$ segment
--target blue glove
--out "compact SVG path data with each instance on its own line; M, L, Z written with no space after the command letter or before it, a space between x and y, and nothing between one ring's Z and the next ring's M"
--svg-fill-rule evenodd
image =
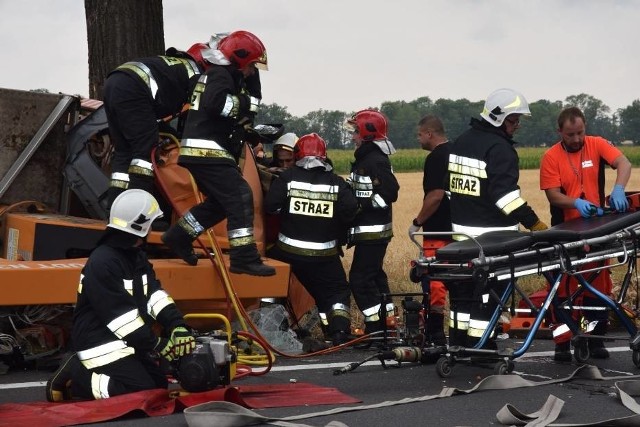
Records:
M611 193L609 202L610 206L614 208L617 212L623 212L627 210L629 206L628 200L627 200L623 186L617 183L614 187Z
M598 207L596 211L596 216L601 217L604 215L604 210L602 208Z
M576 198L574 202L574 206L579 212L583 218L589 218L596 213L596 206L586 200L580 198Z

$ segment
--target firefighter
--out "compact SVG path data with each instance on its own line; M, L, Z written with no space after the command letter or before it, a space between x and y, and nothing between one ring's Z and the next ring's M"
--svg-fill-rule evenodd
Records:
M326 143L320 136L314 133L300 137L294 148L295 166L283 171L278 179L274 180L265 200L266 213L279 214L281 218L281 226L276 244L272 251L275 257L291 264L292 271L315 300L325 329L335 346L349 341L351 328L350 315L350 292L343 266L340 259L342 237L356 213L358 203L346 182L332 171L332 167L326 161Z
M354 154L355 160L352 165L349 181L359 205L359 212L348 232L348 247L355 246L352 263L349 274L349 283L357 305L364 315L365 333L370 334L382 330L385 319L393 314L393 303L387 300L382 308L381 295L390 293L387 276L382 266L388 244L393 235L392 214L392 203L398 199L399 185L394 175L388 156L395 153L395 149L387 137L388 119L380 112L373 110L363 110L356 113L347 121L345 126L351 133L351 137L356 148Z
M551 207L551 225L557 225L565 221L582 217L587 218L596 215L602 215L605 204L604 170L606 163L616 170L616 179L610 198L612 207L617 211L625 211L628 207L624 189L628 182L632 167L626 156L608 141L601 137L586 135L586 120L582 111L576 107L570 107L561 111L557 119L558 131L562 139L545 152L540 165L540 189L544 190ZM562 320L560 315L554 323L553 333L555 345L554 361L571 362L570 340L573 335L568 327ZM608 310L584 310L585 319L595 323L592 334L601 336L607 334L608 324ZM607 296L611 294L612 284L609 269L602 269L591 282L597 290ZM578 281L572 276L566 276L558 290L558 298L563 302L578 289ZM587 340L591 357L604 359L609 357L609 353L600 337ZM598 306L599 298L586 291L582 296L582 306ZM593 265L585 265L585 269L598 267L597 263Z
M512 89L499 89L490 94L485 101L480 120L472 118L470 124L471 128L458 137L451 148L448 167L448 188L451 195L450 206L453 231L466 234L452 235L455 240L465 239L466 235L475 237L489 231L504 230L518 230L520 224L533 231L542 230L548 228L521 196L518 184L519 174L519 158L514 146L513 135L519 127L521 116L530 114L529 106L524 96ZM451 307L450 314L450 345L475 346L489 325L489 321L498 303L488 292L491 287L499 294L505 283L501 282L477 283L455 282L447 284L450 294ZM495 348L495 342L489 339L488 346ZM472 301L475 294L480 300Z
M156 199L145 190L133 189L121 193L113 203L106 231L89 257L81 273L74 313L71 339L76 352L65 360L45 388L48 401L57 401L75 398L101 399L137 391L167 387L167 379L150 353L157 353L168 360L190 353L195 348L195 340L172 299L162 288L143 248L152 222L163 215ZM156 321L164 328L165 336L157 337L151 326Z
M451 145L446 135L443 123L439 117L428 115L422 118L418 124L418 138L421 148L430 152L424 163L423 184L424 196L420 210L410 226L408 232L411 237L421 229L425 232L451 232L451 220L449 202L445 187L447 170ZM444 317L446 302L446 289L444 283L429 279L429 275L423 275L421 281L423 292L429 293L429 308L426 326L427 335L430 342L437 346L447 345L444 330ZM450 242L450 235L423 236L423 252L426 257L435 256L436 249Z
M208 62L202 58L201 50L208 49L208 44L196 43L185 53L172 48L168 49L165 55L138 59L122 64L109 74L104 85L104 104L109 126L109 130L114 146L114 152L111 164L111 176L107 197L108 209L122 190L139 188L154 193L154 174L150 157L153 146L157 144L159 139L159 123L164 127L163 118L179 115L183 109L200 74L208 68Z
M296 134L290 132L282 135L273 143L273 156L269 171L273 173L278 174L294 165L294 148L298 138Z
M257 248L253 233L253 196L249 186L242 176L238 161L244 148L246 127L251 127L262 97L258 68L267 69L267 52L262 42L253 34L246 31L235 31L219 41L213 53L207 52L206 60L213 63L207 72L201 75L192 95L190 109L183 135L178 163L188 169L201 192L207 196L205 201L193 207L168 230L163 234L162 239L174 252L190 265L197 265L198 259L193 250L192 241L209 228L226 218L230 250L230 272L262 276L275 275L275 269L263 263Z

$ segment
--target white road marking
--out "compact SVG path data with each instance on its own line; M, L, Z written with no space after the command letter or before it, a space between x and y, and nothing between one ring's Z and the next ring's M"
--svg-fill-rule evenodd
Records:
M283 366L276 366L272 367L271 371L276 372L299 371L310 370L317 370L333 368L343 368L350 362L341 362L339 363L319 363L299 365ZM0 384L0 390L43 387L46 385L46 381L37 381L33 382L16 383L4 384ZM539 352L529 352L516 359L515 362L537 362L537 360L526 360L544 357L553 357L553 351L543 351ZM630 352L629 347L606 347L611 352ZM380 366L380 361L369 361L359 366ZM519 372L515 372L521 375L531 376L530 374ZM632 373L621 371L618 373L633 375ZM258 368L253 370L257 372L261 372ZM390 365L394 361L387 361ZM615 373L616 371L610 371Z

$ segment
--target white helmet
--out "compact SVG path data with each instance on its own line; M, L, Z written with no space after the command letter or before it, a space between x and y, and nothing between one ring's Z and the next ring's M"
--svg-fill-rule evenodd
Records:
M108 227L123 231L141 237L145 237L148 233L152 222L157 218L162 217L163 213L160 209L157 200L149 193L140 189L131 189L123 192L113 202L110 212Z
M297 134L289 132L291 133L286 133L279 137L274 143L274 148L278 147L287 151L293 151L295 145L298 140Z
M503 88L495 91L488 96L485 102L481 117L495 127L500 127L507 116L511 114L521 114L530 115L528 103L523 95L514 90Z

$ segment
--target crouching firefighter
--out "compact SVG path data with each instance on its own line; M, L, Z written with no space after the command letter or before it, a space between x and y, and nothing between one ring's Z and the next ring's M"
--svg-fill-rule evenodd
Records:
M349 223L354 219L357 209L357 201L344 179L335 174L326 160L326 143L320 136L314 133L300 137L294 148L295 166L283 171L278 179L274 180L265 199L265 209L267 213L281 215L281 224L277 242L273 250L273 256L291 264L292 271L315 300L326 332L336 346L349 340L350 334L350 293L344 269L340 259L342 238Z
M74 353L65 359L46 386L46 396L48 401L59 401L74 398L101 399L137 391L168 387L167 378L152 355L156 354L168 360L191 353L195 346L195 341L173 300L162 288L143 248L151 223L163 215L155 198L143 190L133 189L121 193L113 202L107 229L88 259L81 273L73 319L72 338ZM156 320L163 328L165 336L157 337L151 327Z

